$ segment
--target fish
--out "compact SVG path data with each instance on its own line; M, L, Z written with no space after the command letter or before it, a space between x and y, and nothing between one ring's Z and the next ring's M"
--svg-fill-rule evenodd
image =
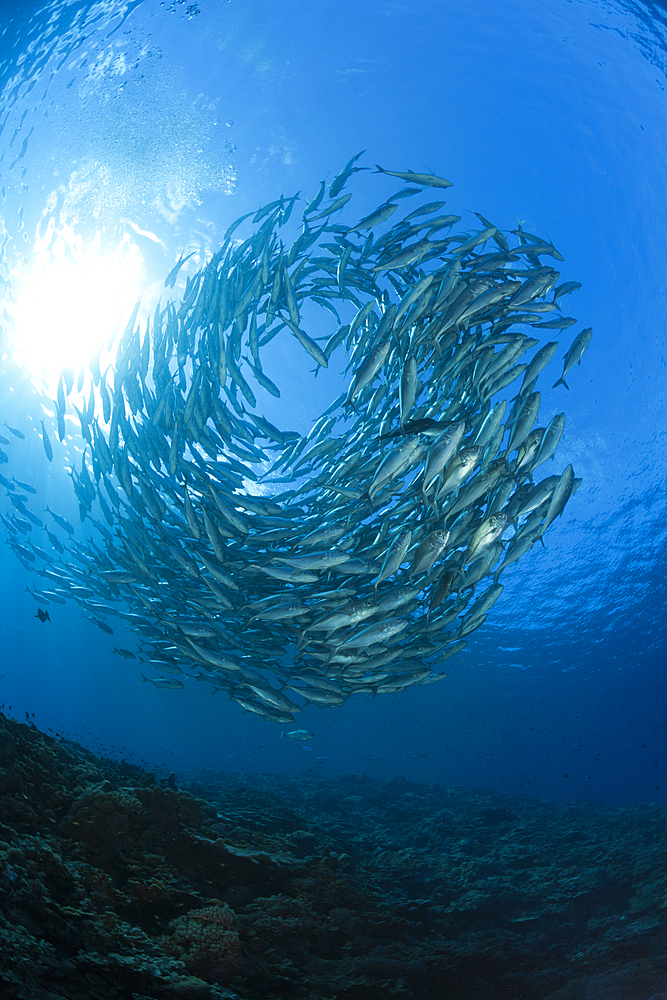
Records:
M231 696L247 711L255 713L265 720L283 724L294 722L294 718L291 713L275 709L271 707L253 699L246 698L241 694L235 694Z
M579 484L572 466L534 485L534 471L557 452L564 426L564 412L538 428L539 378L559 347L546 331L571 324L554 303L576 289L541 259L561 259L554 245L521 230L505 234L477 212L482 229L458 233L459 216L440 214L445 202L426 199L451 184L437 174L377 170L409 184L360 218L352 213L352 181L364 167L359 153L306 201L302 228L291 242L284 227L299 196L281 196L232 223L220 245L152 315L138 300L129 322L109 346L114 364L104 372L93 358L89 375L63 371L54 402L60 440L67 438L68 471L83 529L48 508L48 529L33 510L36 493L26 482L2 477L7 513L0 513L7 543L25 568L38 573L51 590L30 589L37 604L75 602L90 621L109 633L116 618L138 638L139 654L113 646L114 655L138 659L143 683L178 691L188 675L265 722L284 725L316 706L342 706L353 694L393 694L444 679L439 665L475 642L470 638L492 615L503 590L498 577L542 540ZM297 339L304 367L330 370L313 424L292 429L299 408L264 371ZM563 376L583 357L585 329L566 354ZM54 453L45 418L41 434L46 457L57 466L62 456ZM80 393L77 425L64 419L75 385ZM175 289L184 254L164 282ZM306 728L283 733L296 741L313 738ZM404 219L398 210L405 196L415 199ZM245 219L249 236L235 236Z
M170 287L173 288L180 269L183 265L188 260L197 252L195 250L186 256L181 255L175 266L172 269L164 280L164 288Z
M44 420L42 418L41 422L42 430L42 439L45 453L50 463L53 459L53 449L44 424Z
M377 589L380 583L397 572L401 564L405 561L410 545L413 533L409 530L403 530L396 538L388 549L379 574L374 582L374 591L377 596Z
M140 683L151 683L154 687L175 690L183 689L185 686L183 682L176 680L172 680L161 678L149 678L142 674Z
M329 362L327 356L313 340L291 320L285 319L285 322L292 331L301 344L306 350L321 367L328 368Z
M380 371L390 351L391 343L389 339L384 339L377 342L367 356L362 364L355 373L343 405L351 405L355 395L372 382Z
M345 696L334 693L296 684L288 684L287 687L295 692L308 701L323 706L340 706L345 700Z
M556 302L557 298L577 290L582 287L581 283L576 281L568 281L556 287L553 292L553 302Z
M573 491L574 485L574 473L573 466L569 464L559 478L552 495L551 500L542 524L541 529L543 534L556 517L562 515L564 509Z
M47 504L46 510L61 528L67 532L70 536L74 534L74 528L68 520L52 511L50 509Z
M446 188L452 186L452 182L440 177L431 174L417 173L411 171L399 172L387 170L376 164L376 168L377 172L394 176L406 182L425 186Z
M407 470L409 466L417 460L425 448L417 438L410 438L387 454L379 464L369 488L369 498L372 500L374 494L378 492L381 488L394 480L401 474Z
M36 617L43 623L48 620L49 622L51 619L48 610L44 609L40 607L37 612Z
M541 540L542 530L541 524L536 527L520 534L516 534L509 543L503 559L495 571L493 578L494 585L498 585L498 580L501 573L506 567L519 559L532 548L536 541Z
M311 217L308 221L311 223L322 218L327 218L335 212L340 211L353 195L349 193L340 198L331 205L326 208L316 215Z
M282 732L280 736L293 740L304 741L316 738L315 734L308 730L302 729L294 730L288 732Z
M107 634L111 635L115 634L113 630L104 620L97 618L94 616L83 615L90 621Z
M373 228L385 221L397 210L398 206L394 203L389 202L381 206L372 213L361 220L353 227L348 230L348 233L357 232Z
M493 543L499 540L502 533L508 525L509 519L506 514L497 514L485 519L472 536L464 557L464 565L469 563L480 555L484 550L489 548Z
M329 191L329 196L334 199L340 192L351 175L355 172L370 169L365 167L356 167L352 165L364 154L365 150L350 159L343 170L335 177L330 186Z
M541 392L535 391L526 397L522 402L519 410L513 423L507 447L508 454L516 449L518 451L528 436L537 418L541 401Z
M549 342L537 351L524 372L524 378L520 393L521 395L526 392L533 381L553 357L558 348L558 342Z
M13 480L19 488L28 492L32 494L36 494L37 492L36 488L32 487L31 485L16 479L14 476Z
M592 336L592 328L586 328L578 334L564 358L563 372L560 378L554 383L553 389L562 383L568 390L569 388L564 377L576 364L580 365L581 359L589 344Z
M423 541L418 545L413 556L411 571L411 577L430 570L434 563L444 550L450 533L440 527L425 537Z
M280 561L297 570L309 570L330 569L346 562L350 559L350 555L337 549L333 549L322 552L313 552L297 556L281 556L275 557Z
M565 413L561 412L553 417L546 429L535 458L532 463L531 471L533 471L543 462L550 457L553 458L555 450L562 436L565 422Z

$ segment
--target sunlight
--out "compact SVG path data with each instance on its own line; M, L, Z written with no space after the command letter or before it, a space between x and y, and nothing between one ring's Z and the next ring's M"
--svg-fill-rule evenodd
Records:
M58 253L50 252L36 256L34 263L19 280L17 300L11 309L13 333L11 346L17 361L29 370L34 380L40 380L46 390L53 394L63 368L70 368L76 374L103 350L110 347L116 333L128 319L141 292L145 270L143 256L129 236L125 236L114 252L101 252L98 247L84 247L78 239Z

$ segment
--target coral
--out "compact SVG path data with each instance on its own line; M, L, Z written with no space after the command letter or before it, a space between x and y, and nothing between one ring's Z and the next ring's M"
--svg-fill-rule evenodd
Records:
M240 949L240 941L234 913L226 904L194 909L172 921L170 925L172 932L170 940L166 938L166 946L183 961L189 971L207 980L222 981L228 979Z
M107 760L0 716L0 997L4 1000L126 1000L300 1000L441 1000L530 998L569 1000L576 995L609 1000L616 982L642 985L623 995L667 1000L667 806L611 808L549 804L477 790L452 789L350 774L330 779L206 775L206 783L162 782L134 765Z

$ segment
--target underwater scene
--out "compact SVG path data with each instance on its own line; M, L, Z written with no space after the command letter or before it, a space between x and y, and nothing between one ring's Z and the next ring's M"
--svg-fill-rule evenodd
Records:
M626 0L465 0L282 0L119 0L0 3L0 1000L297 1000L667 1000L667 173L667 15L660 5Z

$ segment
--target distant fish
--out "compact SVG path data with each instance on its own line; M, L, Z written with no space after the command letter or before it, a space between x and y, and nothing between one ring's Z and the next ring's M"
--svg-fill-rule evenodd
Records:
M187 260L188 260L198 251L194 251L186 256L181 255L181 256L174 267L169 273L164 282L164 287L174 287L177 276L180 269Z
M53 458L53 451L52 446L44 425L44 421L42 418L41 422L42 428L42 437L44 449L48 460L51 462Z
M127 649L114 647L111 653L117 654L126 659L135 659L136 657L134 653Z
M281 732L281 736L297 741L301 740L303 741L313 739L315 734L308 730L299 729L288 732Z
M61 528L71 535L74 533L74 529L70 522L66 519L60 515L52 512L47 504L46 510L52 517Z
M29 484L21 481L13 477L13 481L22 489L32 494L36 494L37 490Z
M18 429L12 426L5 422L4 426L16 437L22 440L25 440L25 435Z
M95 624L99 628L106 633L112 635L114 634L113 630L107 623L100 619L93 617L83 616L88 618L88 620Z
M154 679L152 678L147 678L145 675L141 674L141 679L140 683L145 683L147 682L152 684L156 687L174 690L181 689L185 686L183 682L176 680L172 680L161 678Z
M51 621L50 616L48 611L38 607L37 615L36 613L35 617L39 618L40 622Z

